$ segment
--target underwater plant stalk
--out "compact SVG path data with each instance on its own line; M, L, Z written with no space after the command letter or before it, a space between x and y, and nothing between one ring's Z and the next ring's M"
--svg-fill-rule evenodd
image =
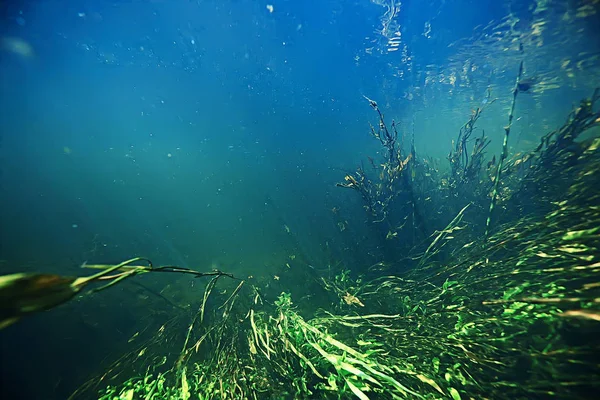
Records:
M514 89L513 90L513 96L511 108L509 114L509 118L508 125L504 127L505 132L502 151L498 166L496 173L490 206L485 230L484 241L487 241L490 232L491 220L497 197L497 195L503 164L508 154L508 140L513 119L516 100L519 90L519 84L523 70L523 61L521 61Z
M416 159L415 136L415 126L414 115L413 117L412 123L411 146L411 163L410 167L411 181L411 189L414 188L415 183L416 169ZM411 231L413 243L416 243L416 228L415 219L416 209L415 211L416 205L414 200L411 205L412 216L411 221L412 219L412 231Z

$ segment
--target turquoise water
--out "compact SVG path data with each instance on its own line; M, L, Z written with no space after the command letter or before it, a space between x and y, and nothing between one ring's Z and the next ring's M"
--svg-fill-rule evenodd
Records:
M446 171L450 144L475 108L487 107L477 124L491 140L485 162L499 156L519 63L524 61L524 77L535 79L531 89L519 95L509 146L510 155L533 149L543 134L563 124L568 112L600 82L598 5L593 2L428 0L423 2L371 0L232 1L39 1L7 2L0 6L0 106L1 230L0 271L4 274L22 271L80 275L82 263L111 264L140 254L160 265L170 264L203 270L217 268L244 277L270 277L294 255L315 268L326 268L337 259L356 269L405 252L419 241L410 235L392 248L382 248L366 220L359 196L335 186L356 166L382 154L380 144L369 135L369 123L377 125L377 118L364 96L376 100L388 121L396 120L405 150L413 139L416 151ZM2 332L2 390L14 398L65 399L112 352L123 351L138 311L127 307L127 295L115 288L101 308L82 300L27 320ZM153 288L175 287L183 294L194 284L186 279L159 276L148 281ZM454 216L433 216L431 229L443 227Z

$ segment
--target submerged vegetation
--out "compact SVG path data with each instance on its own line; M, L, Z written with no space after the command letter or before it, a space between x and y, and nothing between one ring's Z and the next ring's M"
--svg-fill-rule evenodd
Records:
M598 15L600 0L565 2L548 0L489 2L371 0L359 2L110 2L34 2L5 6L4 33L29 39L0 37L1 62L6 84L2 135L10 133L0 166L7 166L4 212L6 230L0 241L0 264L9 273L16 264L23 272L0 276L0 331L6 333L3 398L132 400L343 399L588 399L600 392L600 118ZM367 115L363 135L371 146L361 162L336 170L346 151L358 151L362 144L350 140L357 111L353 98ZM151 254L118 263L113 260L141 250ZM373 8L381 10L380 27L373 33ZM421 152L421 146L440 152L438 159ZM190 265L213 262L210 268L186 268ZM399 121L390 108L404 106ZM87 258L81 269L70 268ZM555 109L568 101L572 108Z
M600 124L599 91L581 102L560 128L545 135L535 150L508 158L505 145L502 156L487 163L484 156L489 139L476 133L476 123L484 109L476 109L461 129L449 155L450 168L443 173L429 160L419 159L412 145L403 145L397 124L388 125L376 101L367 99L378 116L378 127L370 130L386 151L380 163L370 159L370 172L363 167L347 175L339 186L356 190L363 202L369 224L380 227L381 262L361 267L340 262L320 271L293 258L277 277L277 285L221 279L222 273L212 277L195 309L153 321L130 338L131 350L84 384L71 398L130 399L158 399L407 398L429 399L510 398L586 398L599 389L600 316L600 138L596 135L582 141L582 135ZM394 245L396 253L384 251Z

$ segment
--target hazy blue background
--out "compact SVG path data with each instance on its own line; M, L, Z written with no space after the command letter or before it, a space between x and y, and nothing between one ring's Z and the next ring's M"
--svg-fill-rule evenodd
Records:
M96 1L67 6L61 2L43 2L23 8L24 25L13 24L8 30L32 43L36 55L23 61L9 54L3 64L4 188L9 195L4 221L11 229L3 249L14 258L29 257L41 268L40 253L52 260L72 260L74 265L93 258L108 261L145 253L160 262L202 267L213 262L245 262L250 271L270 253L279 251L277 239L285 230L264 200L270 196L291 229L308 232L307 218L317 218L325 212L324 197L341 173L330 168L344 164L351 167L362 144L370 142L364 126L372 116L360 94L375 92L378 82L369 78L369 69L355 67L352 58L373 26L360 14L369 10L375 20L379 8L367 5L346 11L337 4L316 1L293 7L293 2L276 3L274 13L269 13L264 2L128 2L124 4Z
M363 95L377 100L389 119L400 120L403 134L415 131L417 152L441 159L442 168L450 145L473 108L481 106L489 87L498 99L479 121L492 141L489 155L498 154L519 60L525 59L526 75L539 77L545 88L520 96L511 145L512 151L531 148L539 136L561 123L573 105L598 83L598 14L576 15L582 3L551 1L545 11L536 1L452 0L405 1L388 25L381 22L392 1L347 0L81 1L44 1L2 2L0 66L1 271L5 273L27 270L80 275L80 263L113 263L141 254L160 264L173 264L207 270L215 266L242 276L266 274L289 258L290 232L313 264L324 263L322 244L339 234L330 208L342 206L347 213L362 211L355 193L334 187L346 173L380 148L369 135L368 123L377 121ZM31 322L12 331L33 336L29 351L43 349L48 337L31 333L46 329ZM49 372L47 385L59 385L61 369ZM400 37L400 51L389 52L392 37ZM77 339L72 348L85 345L86 339ZM51 361L35 361L42 370ZM524 42L524 53L518 52L518 41Z

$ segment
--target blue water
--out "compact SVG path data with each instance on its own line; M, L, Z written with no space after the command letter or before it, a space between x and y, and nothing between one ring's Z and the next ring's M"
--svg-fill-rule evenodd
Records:
M492 141L488 155L499 154L519 60L524 60L527 75L538 75L544 84L521 96L511 140L511 153L531 149L543 133L560 125L570 109L600 81L598 13L576 17L578 2L549 1L546 11L536 1L448 0L406 1L370 0L58 1L4 2L0 7L0 62L1 272L34 271L81 275L81 263L114 263L141 254L156 262L206 270L216 267L244 276L266 274L286 260L290 243L302 249L311 265L325 262L324 241L334 242L341 232L332 220L331 208L343 206L348 214L363 212L355 193L335 187L345 174L382 149L369 134L369 123L376 124L378 119L363 96L376 100L388 119L398 121L407 144L413 130L418 153L444 160L458 131L474 108L488 106L487 90L497 100L479 120ZM11 352L18 365L28 365L32 357L38 361L29 370L37 375L48 398L61 398L83 380L69 380L68 366L50 367L61 350L37 360L51 336L53 349L77 348L87 342L85 338L57 345L66 332L49 327L44 319L20 325L7 335L32 334L29 353ZM10 375L28 382L25 372Z

